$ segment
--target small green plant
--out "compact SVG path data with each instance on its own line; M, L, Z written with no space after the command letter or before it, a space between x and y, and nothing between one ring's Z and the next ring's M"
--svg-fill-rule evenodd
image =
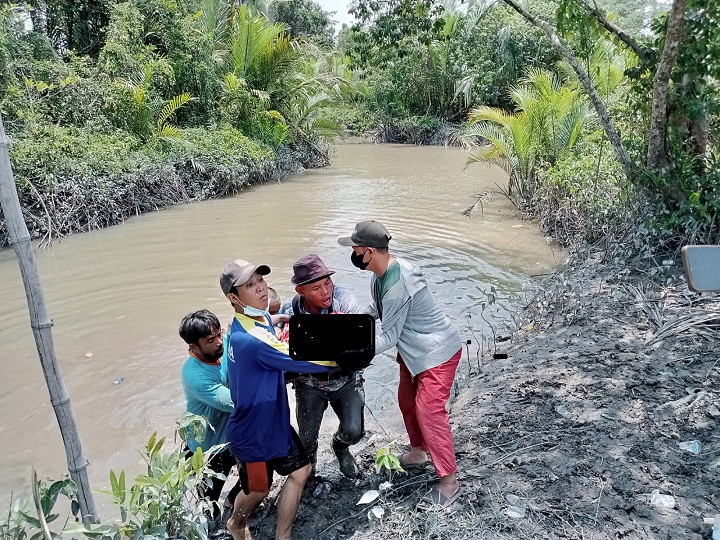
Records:
M0 523L0 538L7 540L42 540L50 536L54 538L58 536L55 532L51 532L49 525L58 520L59 514L53 512L56 503L60 495L68 498L71 503L71 510L76 519L79 513L79 505L76 497L77 485L67 476L58 481L44 480L39 481L34 469L32 474L33 490L32 495L16 500L11 500L10 508L5 517Z
M171 451L162 451L165 441L164 437L158 438L155 432L150 438L142 453L147 465L147 473L136 476L133 486L127 486L124 470L117 474L112 470L110 476L111 490L106 493L112 497L114 504L120 508L120 519L112 524L75 524L66 528L65 532L82 534L89 538L99 540L111 540L143 538L149 540L171 538L184 538L188 540L206 540L208 534L206 516L211 504L201 496L203 485L214 480L225 481L224 475L215 473L208 468L208 460L220 447L213 447L204 453L200 447L189 456L184 448Z
M198 444L202 444L205 439L208 427L214 430L205 417L185 411L176 422L176 432L177 434L183 442L187 443L188 438L195 440Z
M404 473L405 471L401 465L398 456L393 451L395 444L394 440L387 445L379 449L376 456L376 470L379 475L384 471L387 471L388 478L391 482L394 472Z

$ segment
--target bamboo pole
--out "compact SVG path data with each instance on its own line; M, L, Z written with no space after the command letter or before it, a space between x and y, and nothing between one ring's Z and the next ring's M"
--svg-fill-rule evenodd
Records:
M65 449L69 473L78 488L78 500L83 522L97 522L97 512L87 474L87 461L83 455L81 443L69 397L57 364L51 329L52 323L47 310L29 233L23 218L9 157L9 144L0 113L0 206L5 217L10 241L16 253L22 276L30 315L30 319L38 353L52 404L57 418Z

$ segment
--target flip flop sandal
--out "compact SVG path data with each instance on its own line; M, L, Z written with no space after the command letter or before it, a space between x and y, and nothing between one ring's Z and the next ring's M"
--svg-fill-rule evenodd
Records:
M417 505L417 509L423 511L434 509L448 509L462 494L462 487L459 487L457 491L451 496L447 497L435 486L431 491L426 494Z
M403 458L406 454L401 454L398 458L400 465L406 472L415 471L421 471L426 470L431 463L429 459L422 463L404 463Z

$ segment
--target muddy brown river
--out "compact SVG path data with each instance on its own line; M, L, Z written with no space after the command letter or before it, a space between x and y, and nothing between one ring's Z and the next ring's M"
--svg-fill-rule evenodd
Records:
M180 206L141 216L109 229L72 236L36 254L51 316L57 356L72 401L85 452L90 461L89 473L94 491L108 487L109 469L137 472L142 466L137 452L154 430L172 437L174 421L185 409L179 377L187 349L176 333L180 319L190 311L208 307L228 322L233 314L218 285L219 273L226 262L239 257L270 265L273 271L268 280L284 298L293 292L289 281L293 261L309 252L318 253L335 272L334 281L354 289L363 303L369 301L369 273L357 270L350 264L350 250L337 245L336 237L349 233L356 221L372 218L382 221L393 235L393 251L423 268L436 298L467 338L469 325L477 330L481 303L493 285L501 298L518 294L533 276L549 272L563 257L532 225L518 220L508 199L498 194L484 204L484 211L467 218L461 212L473 203L472 195L507 181L499 168L476 165L464 170L466 152L453 148L358 144L337 145L332 167L300 173L281 182L249 188L236 197ZM0 386L0 435L6 447L0 465L0 504L28 489L31 465L41 477L58 477L67 470L63 447L34 345L20 273L12 250L1 250L0 257L0 351L4 362ZM396 367L388 355L378 358L366 372L368 405L386 430L401 426L395 395ZM510 318L503 309L494 307L491 317L499 328ZM379 431L375 420L367 414L368 431ZM328 411L325 432L331 429L333 413ZM106 496L98 494L98 506L107 507Z

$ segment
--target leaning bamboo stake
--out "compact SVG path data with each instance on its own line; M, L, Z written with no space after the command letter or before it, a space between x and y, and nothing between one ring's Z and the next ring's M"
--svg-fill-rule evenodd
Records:
M52 323L47 310L29 233L23 218L9 157L9 144L0 114L0 206L5 217L10 242L13 246L17 256L23 280L29 309L31 325L50 397L58 422L65 448L69 474L78 487L78 499L82 520L86 522L97 522L97 513L87 474L87 461L83 454L79 435L67 391L57 364L51 329Z

